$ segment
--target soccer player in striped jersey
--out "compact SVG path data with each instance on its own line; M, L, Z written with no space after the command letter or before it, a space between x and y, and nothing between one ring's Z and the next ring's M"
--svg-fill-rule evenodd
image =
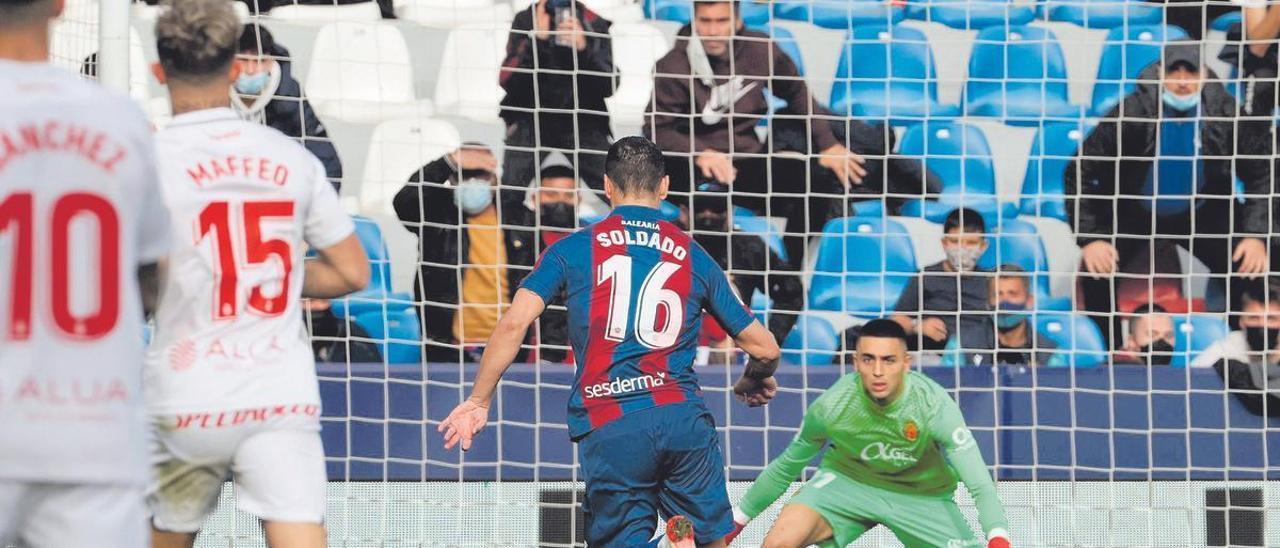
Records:
M864 324L856 348L856 373L844 376L808 407L799 433L783 453L773 460L753 483L734 512L735 529L727 540L732 541L749 521L774 503L826 445L830 444L814 476L786 503L762 544L770 548L797 548L816 544L823 548L845 547L878 523L887 526L909 548L1010 547L1007 519L979 449L965 423L959 407L942 387L922 373L911 371L905 330L894 321L881 319ZM977 540L953 498L958 479L963 481L976 503L986 540Z
M608 217L553 244L524 282L490 338L471 395L439 425L448 449L460 443L465 451L484 427L495 387L516 355L530 325L556 296L563 293L569 317L570 341L578 363L569 401L569 432L577 447L585 484L586 539L589 546L635 546L651 542L658 516L668 520L666 534L657 544L676 546L721 546L733 526L723 470L723 461L712 417L705 405L692 366L703 310L709 312L751 358L733 392L751 407L766 404L778 387L772 377L780 351L774 337L749 313L714 260L679 227L662 219L657 208L668 192L662 152L643 136L617 140L606 156L605 190L615 208Z

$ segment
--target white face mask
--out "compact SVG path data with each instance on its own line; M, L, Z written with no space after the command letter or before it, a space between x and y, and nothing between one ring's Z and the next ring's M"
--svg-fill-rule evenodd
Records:
M467 215L474 215L486 209L493 201L493 190L489 181L482 179L468 179L459 183L455 188L454 199L457 206Z
M982 251L980 248L973 248L962 246L949 246L944 248L948 260L954 269L959 272L966 272L974 270L978 259Z

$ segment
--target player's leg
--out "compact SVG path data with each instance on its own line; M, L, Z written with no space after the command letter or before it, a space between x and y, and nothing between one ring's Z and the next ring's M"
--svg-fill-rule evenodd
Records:
M728 497L719 438L710 412L701 404L682 403L665 406L654 411L653 417L660 420L657 440L661 445L660 473L664 476L662 489L659 499L663 517L684 516L693 524L695 540L699 546L713 546L723 542L723 537L733 530L732 509Z
M792 498L784 508L766 535L764 545L775 547L800 547L815 544L825 547L841 547L849 545L879 521L873 510L883 507L883 501L874 490L831 471L819 470Z
M175 432L156 429L151 447L153 480L146 493L146 505L151 514L151 548L189 548L194 545L196 535L206 518L215 510L222 487L229 473L229 464L211 452L210 445L229 440L225 433L213 431L191 431ZM205 462L195 462L187 455L206 455L209 460Z
M890 493L886 493L887 505L883 522L907 548L945 547L950 548L981 547L986 543L975 536L972 528L951 496L936 497Z
M323 522L325 513L327 484L323 447L318 430L313 420L297 426L263 430L248 436L236 450L232 469L237 488L238 508L262 520L268 545L273 548L323 548L327 542Z
M660 485L656 477L657 457L654 450L648 421L640 420L651 411L647 410L626 415L597 429L578 441L577 448L580 467L586 491L583 503L587 546L636 546L646 544L653 538L658 510L658 492Z
M147 544L146 510L143 502L144 490L141 485L85 484L44 484L34 484L24 502L26 516L18 533L19 545L28 548L62 548L67 547L136 548Z

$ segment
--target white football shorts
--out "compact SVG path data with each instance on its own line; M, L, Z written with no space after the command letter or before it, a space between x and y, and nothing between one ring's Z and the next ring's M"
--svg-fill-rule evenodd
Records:
M76 484L8 481L0 481L0 546L17 546L23 548L59 548L85 546L108 548L136 548L149 545L150 533L145 522L144 488L140 485L106 484Z

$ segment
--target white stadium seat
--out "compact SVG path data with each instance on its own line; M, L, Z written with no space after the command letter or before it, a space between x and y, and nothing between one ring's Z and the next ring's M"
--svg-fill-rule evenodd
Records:
M646 23L615 23L611 29L613 61L620 74L619 84L612 96L606 99L615 136L629 134L643 124L643 115L650 101L653 85L652 66L672 47L661 29Z
M500 87L498 79L501 64L504 58L508 34L508 24L482 23L460 25L451 32L444 47L435 92L435 103L439 112L483 122L494 122L498 120L499 105L505 93Z
M267 14L269 18L299 23L330 23L337 22L378 21L382 19L381 12L377 4L371 0L366 2L342 5L283 5L272 8Z
M430 101L415 98L413 72L409 51L403 36L395 26L383 23L340 22L326 25L319 30L312 49L310 66L305 83L308 97L322 118L330 117L358 123L375 123L396 118L431 116L432 106Z
M446 121L419 117L393 120L382 123L375 128L370 139L363 175L359 189L359 212L368 215L394 215L392 199L414 172L422 166L461 146L461 139L457 129Z
M504 3L496 4L491 0L407 0L402 7L397 8L397 14L402 20L410 21L429 28L450 29L473 23L509 23L513 16L513 10L510 4Z

